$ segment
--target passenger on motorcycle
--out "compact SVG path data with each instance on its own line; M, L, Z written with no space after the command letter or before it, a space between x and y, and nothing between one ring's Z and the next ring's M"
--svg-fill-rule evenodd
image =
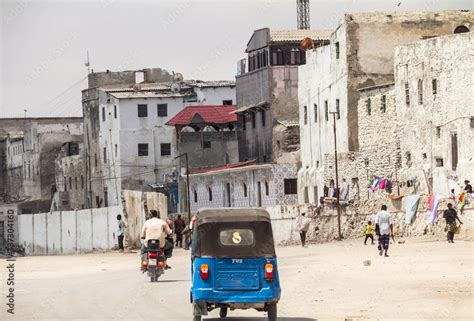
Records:
M171 257L173 248L173 243L167 240L167 236L171 235L172 231L167 223L163 220L159 218L159 213L155 210L150 210L151 218L146 221L143 226L141 234L141 238L143 241L141 247L141 256L142 260L146 259L145 253L146 245L150 239L155 240L159 240L160 247L164 250L166 258ZM170 266L166 265L166 268L171 268Z

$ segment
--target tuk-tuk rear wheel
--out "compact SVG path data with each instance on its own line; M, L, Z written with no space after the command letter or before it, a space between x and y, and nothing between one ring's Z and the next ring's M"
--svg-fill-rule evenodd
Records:
M277 321L277 304L275 303L271 303L273 304L268 304L267 308L268 316L268 321Z
M221 307L220 309L219 316L220 314L220 318L225 318L227 316L228 308L224 307Z

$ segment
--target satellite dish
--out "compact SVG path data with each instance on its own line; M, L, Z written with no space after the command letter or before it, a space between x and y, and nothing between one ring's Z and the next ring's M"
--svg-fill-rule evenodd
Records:
M172 83L170 87L170 89L172 92L176 92L175 93L180 91L181 90L181 86L177 83Z
M182 74L181 73L177 73L173 75L173 81L178 82L182 82L184 78Z

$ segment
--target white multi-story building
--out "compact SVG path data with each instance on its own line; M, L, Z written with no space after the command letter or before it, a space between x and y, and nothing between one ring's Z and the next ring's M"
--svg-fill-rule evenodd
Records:
M157 79L152 71L145 70L145 81L133 84L124 83L114 84L113 80L119 73L110 72L90 75L101 80L97 88L91 88L85 91L85 101L93 95L95 102L85 113L86 138L85 142L88 178L88 197L93 208L121 204L121 189L142 190L150 184L164 182L177 171L178 165L175 127L164 125L187 105L231 105L235 103L235 83L231 81L182 81L170 82L166 74L161 73ZM104 79L110 74L110 80ZM127 74L136 72L120 72Z

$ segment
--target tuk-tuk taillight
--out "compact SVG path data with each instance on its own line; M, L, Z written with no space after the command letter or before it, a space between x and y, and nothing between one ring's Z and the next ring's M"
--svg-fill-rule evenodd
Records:
M273 264L269 263L265 265L265 279L268 281L272 281L274 277L274 269Z
M209 278L209 266L206 264L201 264L200 267L200 275L201 279L206 280Z

